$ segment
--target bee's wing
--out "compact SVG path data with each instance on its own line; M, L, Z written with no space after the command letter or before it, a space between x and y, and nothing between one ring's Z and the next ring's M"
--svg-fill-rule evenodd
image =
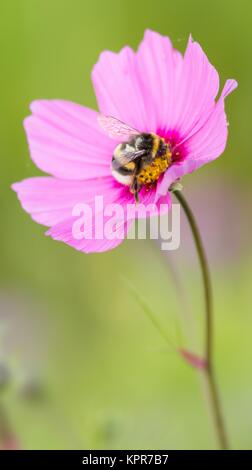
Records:
M122 151L112 162L113 166L114 169L118 169L123 166L127 165L128 163L137 161L140 158L146 155L146 150L135 150L137 151L130 152L126 152Z
M109 135L109 137L117 139L121 139L122 141L127 140L140 134L140 132L133 128L132 128L123 122L117 119L110 116L106 116L101 114L98 117L98 121L103 130Z

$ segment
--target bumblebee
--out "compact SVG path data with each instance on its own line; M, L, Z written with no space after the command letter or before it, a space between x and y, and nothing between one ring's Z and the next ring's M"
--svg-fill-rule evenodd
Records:
M110 137L125 140L115 148L112 158L111 166L112 174L117 181L130 187L130 190L134 196L136 202L139 202L139 192L144 185L148 190L156 183L162 173L164 173L170 165L172 154L170 145L162 138L153 133L140 133L136 130L128 126L122 122L112 117L104 116L100 116L99 119L100 124Z

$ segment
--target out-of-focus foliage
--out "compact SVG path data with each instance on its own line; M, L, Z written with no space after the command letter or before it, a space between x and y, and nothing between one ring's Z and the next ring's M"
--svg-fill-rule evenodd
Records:
M113 252L97 255L85 255L43 236L44 229L36 224L22 211L14 193L10 189L10 183L39 173L30 160L22 122L28 111L28 104L35 98L60 98L72 100L92 107L96 106L90 79L91 69L101 51L107 49L118 51L125 44L136 47L148 27L170 36L175 46L184 51L189 33L200 42L219 72L222 82L227 78L237 78L240 87L227 101L230 134L227 150L219 160L184 180L185 191L194 208L207 244L215 289L216 367L221 388L223 405L233 447L251 448L252 422L251 393L252 386L251 365L252 358L251 343L252 322L251 311L251 174L252 166L250 137L252 98L251 89L252 3L248 0L207 0L108 1L64 0L3 0L1 4L0 29L1 85L1 122L0 205L1 221L0 358L9 375L5 388L0 390L6 417L19 446L23 448L132 448L212 448L216 445L202 398L202 390L195 374L167 345L145 316L124 281L125 277L133 283L174 341L197 352L202 349L203 311L202 294L198 266L189 232L184 222L182 229L182 244L178 252L163 254L153 241L128 241Z

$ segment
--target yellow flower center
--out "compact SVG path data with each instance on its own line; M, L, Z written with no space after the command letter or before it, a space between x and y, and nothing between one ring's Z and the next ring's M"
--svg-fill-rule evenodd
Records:
M168 148L167 151L165 155L161 156L157 156L150 165L144 167L138 175L137 179L139 184L144 185L150 186L154 184L159 178L161 174L165 172L170 165L171 164L171 160L172 154Z

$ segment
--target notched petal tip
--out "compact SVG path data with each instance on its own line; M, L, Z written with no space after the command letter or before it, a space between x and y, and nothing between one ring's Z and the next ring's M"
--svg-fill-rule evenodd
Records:
M161 38L159 37L163 37L164 36L159 33L150 29L151 28L146 28L148 29L145 29L143 37L143 40L148 40L150 37L150 39L156 37Z
M34 114L38 113L42 106L47 103L49 102L56 101L54 100L40 99L36 99L31 102L29 106L31 112Z
M147 44L149 43L152 48L153 45L153 50L160 46L160 41L163 42L163 40L166 47L173 49L171 50L175 50L172 43L171 39L166 35L152 30L147 28L144 32L143 38L138 47L138 53L145 42Z
M33 115L28 115L30 116L26 116L23 120L23 126L26 132L28 131L29 127L30 124L33 117Z
M10 185L10 187L13 191L17 193L18 191L18 189L19 183L14 183Z
M238 82L234 79L229 79L226 81L221 94L221 98L224 99L233 91L238 87Z
M18 198L20 194L30 181L32 181L36 178L26 178L28 179L24 179L18 182L13 183L10 185L10 189L14 191L18 196Z
M195 42L193 38L191 32L189 35L188 41L188 45L190 43L194 43Z

